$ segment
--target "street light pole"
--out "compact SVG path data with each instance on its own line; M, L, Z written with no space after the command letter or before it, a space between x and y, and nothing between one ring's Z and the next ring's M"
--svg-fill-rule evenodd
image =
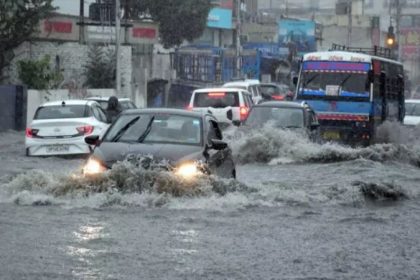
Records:
M347 2L347 8L348 20L347 41L347 47L350 47L351 42L352 24L352 2L353 1L349 0Z
M241 26L241 0L236 0L236 74L237 78L240 78L241 74Z
M401 44L400 40L401 38L400 33L400 29L401 11L402 7L401 6L400 0L396 0L396 35L397 49L397 58L399 62L401 59Z
M116 43L115 47L116 63L116 95L119 96L121 92L121 78L120 59L120 43L121 45L120 38L120 31L121 27L120 18L121 11L120 10L120 0L115 0L116 9L115 14L115 34Z

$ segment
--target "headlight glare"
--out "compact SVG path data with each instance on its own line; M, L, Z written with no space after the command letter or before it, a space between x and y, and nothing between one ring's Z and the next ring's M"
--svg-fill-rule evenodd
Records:
M199 169L195 163L185 163L183 164L177 168L176 173L178 175L184 178L192 178L196 176L201 173L199 170Z
M83 169L83 174L88 175L93 175L103 173L106 169L106 167L101 164L100 161L97 160L93 158L89 158Z

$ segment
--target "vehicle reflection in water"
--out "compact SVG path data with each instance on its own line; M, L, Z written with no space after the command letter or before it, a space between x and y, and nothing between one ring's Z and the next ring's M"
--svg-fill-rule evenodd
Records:
M171 235L175 240L173 243L177 248L171 248L170 251L174 258L178 260L178 264L175 268L175 270L181 273L185 273L192 272L195 268L190 266L193 262L193 259L199 254L199 250L193 248L199 244L199 231L192 229L188 230L172 230Z
M104 225L84 225L80 226L78 230L73 232L72 234L74 237L76 245L74 246L67 246L66 251L67 254L76 259L76 266L72 268L71 274L77 279L87 279L92 280L101 279L105 278L100 269L95 267L96 265L94 261L99 255L106 253L106 250L97 250L93 248L89 248L89 244L93 241L100 240L107 236L104 232Z

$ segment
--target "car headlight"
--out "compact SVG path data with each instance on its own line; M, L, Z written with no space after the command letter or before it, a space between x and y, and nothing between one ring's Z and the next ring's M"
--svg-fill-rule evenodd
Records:
M94 158L89 158L87 162L83 168L83 174L88 175L92 175L99 174L105 172L107 168L106 167L102 165L100 161Z
M198 167L196 163L185 163L181 165L176 169L175 174L176 174L184 178L189 179L194 177L202 173Z

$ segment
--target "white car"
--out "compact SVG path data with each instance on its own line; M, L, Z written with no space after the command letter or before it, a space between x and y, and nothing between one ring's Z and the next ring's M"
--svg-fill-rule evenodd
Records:
M258 104L263 101L262 92L260 88L260 80L248 79L246 80L236 81L225 83L222 87L234 88L238 88L246 90L252 94L252 97L254 104Z
M120 104L122 108L122 110L132 109L136 109L137 108L135 104L128 98L118 98ZM109 97L101 97L95 96L97 97L89 97L85 99L87 100L91 100L95 101L99 103L103 110L105 110L107 109Z
M107 119L103 110L97 102L88 100L68 100L64 101L49 102L42 105L37 108L33 121L26 129L25 143L26 153L27 156L74 155L72 154L87 154L91 152L90 146L86 144L84 140L85 136L93 134L102 135L108 127Z
M245 121L248 115L249 111L253 104L251 95L247 90L238 88L206 88L202 89L196 90L192 94L188 109L193 111L210 112L219 122L231 124L232 122L239 123Z
M403 124L409 126L415 126L419 124L420 124L420 100L416 99L408 99L406 100L405 101L405 115L404 119Z

